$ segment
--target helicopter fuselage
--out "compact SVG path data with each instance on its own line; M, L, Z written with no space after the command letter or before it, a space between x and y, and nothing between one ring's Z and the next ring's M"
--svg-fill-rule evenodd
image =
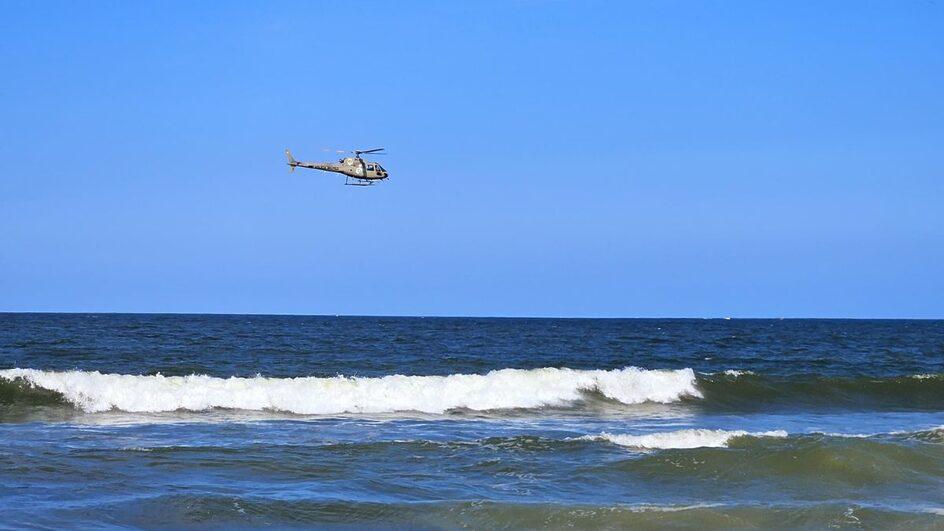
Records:
M355 157L347 157L340 159L337 163L323 162L310 162L298 161L293 158L290 151L286 150L286 156L288 160L288 164L292 170L297 167L306 168L338 173L357 180L355 182L362 182L369 185L373 181L379 181L388 178L388 172L378 163L362 159L359 155L360 152L355 152Z
M323 165L332 168L324 170L341 173L347 176L367 180L381 180L389 177L386 171L380 164L356 157L348 157L340 159L338 163L324 163Z

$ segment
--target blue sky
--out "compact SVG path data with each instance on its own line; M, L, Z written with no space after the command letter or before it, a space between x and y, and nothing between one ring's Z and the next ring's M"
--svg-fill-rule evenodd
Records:
M944 3L906 0L881 2L541 2L6 2L0 27L0 311L84 311L539 316L944 317ZM287 172L281 150L289 146L299 160L334 158L322 148L370 148L387 146L390 181L371 188L344 187L339 176L309 171Z

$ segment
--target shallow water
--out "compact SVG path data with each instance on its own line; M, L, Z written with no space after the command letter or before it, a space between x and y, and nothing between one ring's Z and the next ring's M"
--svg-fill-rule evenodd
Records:
M0 314L0 501L5 525L108 527L276 526L557 527L758 527L944 527L944 321L463 319L152 315L54 315Z

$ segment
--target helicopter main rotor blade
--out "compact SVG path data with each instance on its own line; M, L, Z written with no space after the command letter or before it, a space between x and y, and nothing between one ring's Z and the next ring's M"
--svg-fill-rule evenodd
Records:
M375 149L365 150L355 150L352 152L360 154L375 153L381 151L382 151L386 148L373 148Z

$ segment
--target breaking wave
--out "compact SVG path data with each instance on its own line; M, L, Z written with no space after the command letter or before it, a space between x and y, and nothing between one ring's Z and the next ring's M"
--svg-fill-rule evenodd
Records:
M755 433L739 430L682 429L682 430L636 435L602 433L598 435L585 436L581 439L596 440L604 440L622 446L643 449L687 449L708 447L713 448L726 447L732 439L740 437L788 437L787 433L781 430Z
M32 389L51 391L88 413L115 410L138 413L165 412L182 410L201 411L218 408L312 414L405 412L442 413L453 409L488 410L565 406L584 399L587 393L596 393L625 405L649 402L672 403L687 397L701 397L693 370L647 370L630 367L616 370L576 370L564 368L502 369L483 374L456 374L445 376L413 376L395 375L373 378L348 377L248 378L235 377L221 378L202 375L179 376L103 374L99 372L75 371L61 372L26 369L0 370L0 388L7 387L1 394L11 394L21 398Z
M47 371L32 369L0 369L0 404L14 404L21 408L78 408L89 413L112 410L140 413L223 409L308 414L375 413L412 412L439 414L452 410L490 411L552 407L586 407L602 400L616 406L648 403L679 404L706 410L731 411L768 411L779 408L874 410L939 410L944 408L944 374L885 377L800 375L780 376L730 370L711 374L696 374L692 369L650 370L630 367L612 370L580 370L564 368L502 369L483 374L454 374L446 376L320 377L270 378L261 376L223 378L204 375L177 376L104 374L96 371Z

